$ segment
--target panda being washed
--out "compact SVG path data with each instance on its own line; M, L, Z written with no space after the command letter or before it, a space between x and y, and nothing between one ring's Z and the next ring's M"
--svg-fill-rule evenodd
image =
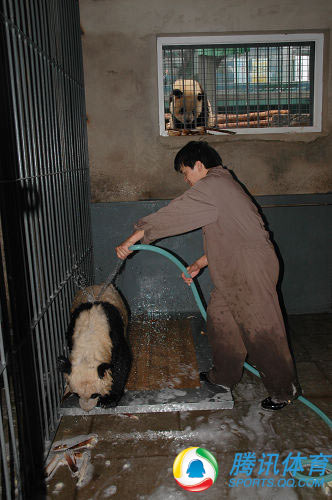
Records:
M126 381L128 377L131 365L131 353L126 338L128 319L127 310L123 301L116 289L110 284L103 294L101 301L89 302L86 295L81 291L76 295L71 310L72 314L67 333L67 340L70 353L69 359L63 356L58 357L58 369L64 373L70 392L75 393L79 398L80 407L85 411L89 411L97 405L106 408L117 405L123 394ZM102 288L102 284L86 288L87 293L97 298Z

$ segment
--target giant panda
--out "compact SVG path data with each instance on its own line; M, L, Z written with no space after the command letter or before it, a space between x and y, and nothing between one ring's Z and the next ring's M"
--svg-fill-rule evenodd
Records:
M198 81L191 79L180 79L175 81L170 98L169 106L170 112L169 129L193 129L199 127L206 127L213 126L213 118L211 105Z
M126 381L128 377L131 365L131 353L126 340L126 334L128 323L128 314L124 302L113 285L109 285L99 301L89 302L87 296L97 297L102 288L102 284L86 288L85 292L81 291L75 296L71 310L71 319L67 333L67 341L70 352L69 359L63 356L58 357L58 369L64 373L70 392L77 394L80 406L84 411L89 411L97 405L105 408L117 405L123 393Z

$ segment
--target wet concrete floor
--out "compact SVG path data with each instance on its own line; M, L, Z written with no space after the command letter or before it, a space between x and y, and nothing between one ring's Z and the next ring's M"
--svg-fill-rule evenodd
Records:
M235 403L233 410L215 410L183 411L131 414L63 416L55 440L64 441L83 435L95 434L99 441L90 449L91 457L82 486L77 486L77 478L72 476L67 465L60 466L47 484L48 499L91 500L110 498L143 500L148 499L164 500L194 498L196 493L186 491L176 484L172 471L174 459L184 449L197 446L208 450L217 458L219 473L214 484L207 490L196 495L207 500L228 498L233 499L311 499L328 498L332 493L332 487L295 486L288 471L284 476L285 459L298 453L303 457L332 454L331 435L326 424L314 413L299 401L275 413L264 412L260 407L260 401L267 396L263 385L256 376L245 370L241 381L233 392ZM290 337L300 381L306 397L332 418L332 351L331 347L332 329L332 314L289 316ZM236 454L253 453L254 467L252 473L239 470L230 475L235 462ZM266 463L272 453L274 458L277 471L272 466L266 475ZM264 472L258 469L265 463Z

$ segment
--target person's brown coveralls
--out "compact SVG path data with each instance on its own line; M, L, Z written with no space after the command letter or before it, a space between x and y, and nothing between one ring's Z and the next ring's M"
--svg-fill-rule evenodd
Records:
M285 328L276 290L279 271L279 263L273 247L258 211L251 199L234 179L228 170L220 166L208 169L208 174L183 194L158 211L139 220L134 229L144 229L144 238L141 242L147 244L157 239L183 233L202 227L205 253L214 287L207 310L207 329L209 341L212 347L214 367L209 372L210 381L232 388L240 380L245 359L248 354L250 360L260 372L263 382L273 400L281 402L294 399L297 393L297 381L293 362L288 345Z

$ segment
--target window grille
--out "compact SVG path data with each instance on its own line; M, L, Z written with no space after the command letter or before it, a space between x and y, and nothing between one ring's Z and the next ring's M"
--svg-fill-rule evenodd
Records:
M269 132L294 130L309 131L320 125L319 106L321 98L317 82L317 40L309 40L266 41L239 43L208 43L205 37L201 37L206 43L198 43L200 37L189 38L190 43L181 43L181 38L168 37L159 40L159 82L161 109L161 135L183 135L234 131L238 132L252 130Z

